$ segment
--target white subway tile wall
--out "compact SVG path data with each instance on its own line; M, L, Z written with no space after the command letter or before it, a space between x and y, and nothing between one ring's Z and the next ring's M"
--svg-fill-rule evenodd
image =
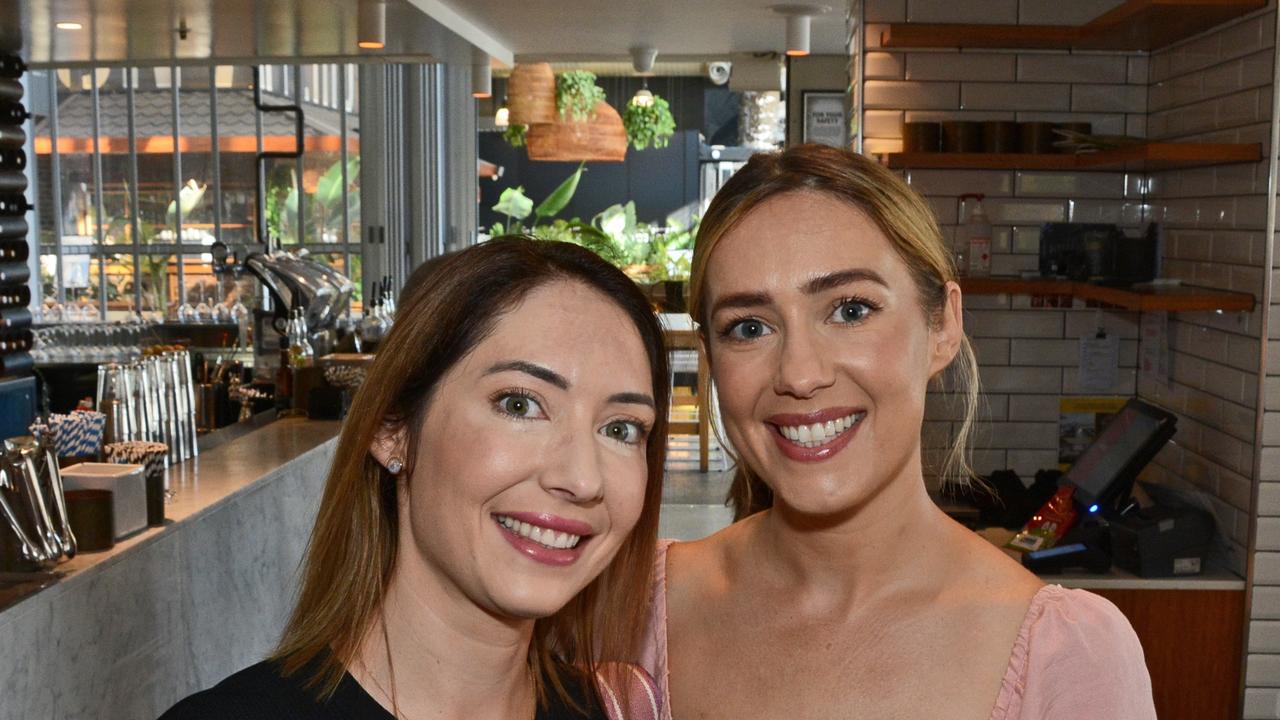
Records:
M1122 339L1120 372L1112 394L1138 396L1178 414L1178 434L1149 467L1145 479L1157 482L1187 481L1207 492L1225 540L1214 557L1242 575L1253 567L1244 718L1280 718L1280 300L1273 305L1273 328L1263 328L1261 313L1182 312L1168 314L1170 376L1166 381L1138 370L1140 314L1084 308L1034 307L1028 297L983 296L966 298L965 324L979 357L986 401L978 428L974 459L979 473L1010 467L1028 479L1036 470L1057 465L1057 423L1061 397L1085 394L1078 381L1078 340L1103 328ZM990 0L965 4L942 0L870 0L867 5L869 64L865 134L869 146L885 152L901 149L901 121L990 120L1090 122L1095 133L1127 134L1167 141L1269 143L1274 56L1275 6L1155 53L887 49L879 47L880 23L904 21L1048 24L1079 24L1119 5L1118 0ZM980 191L993 226L993 273L1008 274L1037 269L1040 225L1046 221L1112 222L1135 234L1149 220L1162 226L1162 274L1192 284L1262 295L1265 272L1280 282L1280 268L1265 268L1267 244L1280 238L1266 238L1267 166L1265 162L1148 173L907 170L902 175L929 200L948 239L965 219L957 196ZM931 442L954 435L960 418L958 404L943 392L932 392L926 407ZM1257 408L1264 338L1267 362L1263 408ZM1256 412L1265 409L1261 438L1256 437Z

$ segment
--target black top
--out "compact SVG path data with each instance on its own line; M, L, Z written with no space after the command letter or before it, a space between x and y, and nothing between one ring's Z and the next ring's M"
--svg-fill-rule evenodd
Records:
M302 685L310 674L305 671L283 678L274 663L264 661L234 674L212 688L187 697L161 716L161 720L394 720L394 716L375 701L349 673L345 673L334 695L326 702L319 702L313 693ZM549 706L538 710L535 720L608 720L594 700L594 692L570 684L565 677L566 684L580 705L589 708L586 716L567 707L554 691L549 691Z

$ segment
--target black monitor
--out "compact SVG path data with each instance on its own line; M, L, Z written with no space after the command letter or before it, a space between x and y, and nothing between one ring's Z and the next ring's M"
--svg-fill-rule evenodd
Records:
M1136 476L1150 461L1176 431L1176 417L1169 412L1135 398L1128 401L1080 456L1062 478L1061 483L1076 487L1074 499L1083 509L1105 513L1115 508L1116 503L1128 499Z

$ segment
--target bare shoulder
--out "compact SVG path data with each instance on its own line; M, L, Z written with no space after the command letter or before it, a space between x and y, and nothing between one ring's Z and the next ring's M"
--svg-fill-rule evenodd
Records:
M967 528L956 524L953 529L955 541L947 544L945 551L953 556L950 566L954 568L952 587L984 605L998 604L1025 610L1034 596L1038 593L1045 583L1002 550Z
M666 587L669 617L676 618L685 614L686 609L696 607L726 590L728 579L728 560L740 553L744 536L743 521L731 525L705 538L694 541L673 543L668 548L666 558Z

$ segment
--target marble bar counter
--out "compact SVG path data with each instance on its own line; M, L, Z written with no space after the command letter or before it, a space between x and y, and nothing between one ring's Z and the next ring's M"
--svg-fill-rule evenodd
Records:
M292 605L298 572L335 446L340 423L288 419L274 422L168 469L176 497L166 505L167 524L132 536L104 552L82 554L57 566L58 581L0 612L0 719L141 720L153 719L179 699L265 656L278 638Z

